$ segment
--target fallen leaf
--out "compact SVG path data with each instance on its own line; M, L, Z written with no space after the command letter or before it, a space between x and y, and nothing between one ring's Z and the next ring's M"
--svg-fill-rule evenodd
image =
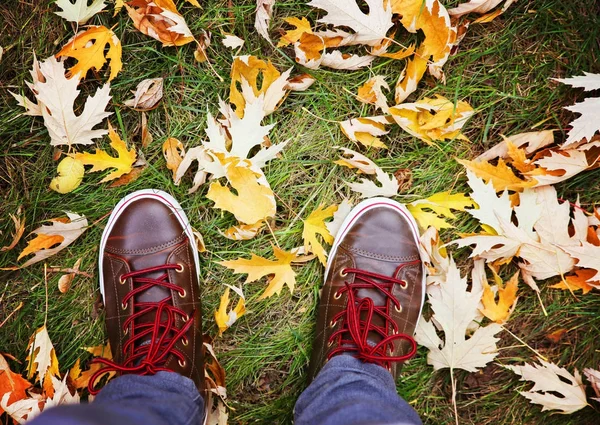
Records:
M268 33L269 25L272 16L275 0L256 0L255 22L254 26L258 33L264 38L271 43L271 41Z
M377 186L373 181L366 179L361 179L361 183L348 183L348 185L352 191L359 193L361 198L368 198L377 196L390 197L398 195L399 184L394 175L386 173L379 167L376 171L376 179L382 186Z
M224 232L219 231L223 236L229 239L238 241L241 240L248 240L254 238L258 233L264 226L265 222L262 220L254 224L241 224L231 227Z
M231 310L227 311L229 304L230 287L228 286L220 299L219 309L215 313L215 321L219 329L219 337L242 316L246 313L245 304L245 299L241 290L238 294L240 297L235 307Z
M524 180L515 175L514 171L510 168L501 157L498 161L497 165L493 165L486 161L473 161L457 159L457 161L471 171L478 177L482 178L485 182L491 182L497 191L510 190L517 191L521 191L525 188L534 186L537 182L534 180Z
M97 90L95 95L87 97L83 111L79 116L75 115L74 108L74 103L80 92L77 88L80 81L76 78L67 79L65 76L64 63L58 61L53 55L39 65L43 78L36 82L29 84L37 99L46 126L50 135L52 146L82 144L86 145L94 143L93 139L99 138L106 134L107 130L92 130L112 113L104 112L111 98L110 93L110 85L106 84Z
M163 46L182 46L195 40L183 17L178 11L173 0L133 0L124 4L135 26L142 33L162 42Z
M361 172L367 174L376 174L376 172L379 167L372 161L367 157L357 152L347 148L342 147L338 147L338 149L342 150L342 157L338 160L332 162L337 165L344 166L350 168L356 168Z
M291 267L292 263L296 258L296 254L284 251L274 246L273 251L276 260L270 260L252 254L251 259L241 259L217 262L221 265L233 270L234 273L244 273L248 275L244 283L248 283L256 281L265 276L273 275L266 289L259 299L263 299L280 293L284 285L287 285L291 292L293 292L296 274Z
M389 90L389 86L385 81L385 77L378 75L371 78L358 89L357 98L361 102L375 105L383 111L381 112L387 113L389 109L386 97L383 93L382 89Z
M364 13L359 7L356 1L352 0L313 0L307 5L322 9L328 13L317 21L319 22L338 26L351 28L355 32L354 37L354 42L372 46L379 44L382 40L386 38L388 30L393 26L392 17L392 9L389 4L383 3L378 0L365 0L370 13Z
M430 144L438 140L455 139L453 138L468 140L460 131L468 119L473 115L474 111L470 105L463 101L459 101L456 105L445 97L437 95L436 98L424 98L414 103L408 103L397 105L389 109L390 114L396 122L401 127L408 133Z
M554 131L550 130L544 130L545 131L519 133L508 137L503 137L503 141L495 145L475 159L477 161L490 161L497 158L506 158L508 155L508 142L512 143L516 148L524 147L526 154L530 154L554 142Z
M31 232L37 235L37 237L29 241L28 244L20 254L18 260L34 252L35 255L23 264L22 267L26 267L50 257L68 246L73 242L87 229L88 223L85 216L67 212L68 221L65 221L57 219L51 220L52 225L43 225Z
M416 91L419 83L427 70L427 61L424 57L422 49L419 49L413 58L409 59L405 67L401 72L395 86L394 95L394 99L397 104L400 104L406 100L410 94Z
M317 80L308 74L302 74L288 79L286 86L284 88L292 91L301 92L306 90Z
M122 68L122 46L120 41L114 33L114 32L103 26L91 26L90 28L77 34L74 38L70 39L60 51L56 55L57 58L64 57L69 57L77 60L77 64L70 68L67 76L70 78L75 77L80 80L85 78L90 69L99 72L109 59L110 72L109 81L113 80ZM105 48L107 51L105 55Z
M58 362L53 345L50 339L45 325L35 331L29 340L27 361L28 363L28 378L30 379L37 375L36 379L42 385L47 372L52 376L59 376L59 367Z
M6 402L7 404L11 404L17 401L24 399L28 397L26 390L27 390L33 386L19 374L13 372L5 358L0 353L0 394L10 394ZM0 408L0 415L2 411Z
M596 282L600 281L600 247L596 246L585 241L581 241L579 245L566 246L562 248L574 259L577 260L577 267L590 269L596 273L586 281L590 282L591 281Z
M573 375L563 368L560 368L556 365L538 358L539 364L527 364L515 366L504 366L521 377L520 381L532 381L535 385L528 391L520 391L519 393L528 399L533 403L542 405L542 411L551 410L557 410L566 414L571 414L587 406L585 391L581 376L576 368Z
M546 334L546 338L555 344L558 344L562 338L562 337L567 331L567 329L562 328L555 331Z
M450 191L446 191L435 194L425 199L414 201L407 205L407 208L422 229L426 229L431 226L439 230L445 228L454 228L443 218L455 219L456 217L451 210L464 211L466 207L473 206L473 200L464 194L460 193L450 194ZM425 211L426 208L434 212Z
M567 84L577 88L582 88L586 91L590 91L600 89L600 74L589 73L587 72L583 72L584 76L578 76L569 78L559 79L552 79L558 81L564 84Z
M89 0L75 0L74 4L71 0L55 0L56 6L62 9L60 12L55 12L55 13L68 21L77 23L81 25L86 23L91 18L106 7L105 0L91 0L91 4L88 6Z
M348 199L343 199L338 206L337 210L333 214L333 220L325 223L325 225L330 235L335 238L344 221L349 214L352 208L352 205Z
M202 234L198 231L192 228L192 232L194 236L196 248L199 254L200 253L206 252L206 248Z
M16 246L20 240L24 232L26 219L24 215L22 215L22 206L19 206L15 214L9 214L9 216L13 222L15 226L15 231L12 235L13 238L10 244L1 248L0 247L0 252L12 250Z
M193 180L193 187L189 189L188 193L194 193L201 185L205 183L209 174L212 173L214 178L218 178L225 175L225 170L221 165L220 161L215 159L203 146L197 146L188 150L183 157L179 165L174 172L174 182L177 187L180 184L181 180L194 161L198 161L198 167ZM176 151L179 147L174 148L172 144L178 139L171 140L171 149L176 149L170 153L173 157L173 166L176 162Z
M0 400L0 410L4 410L16 423L23 424L27 421L32 419L41 413L40 407L39 406L41 401L37 398L26 398L17 401L11 404L7 404L11 394L9 393L4 394Z
M389 130L386 130L386 126L392 122L385 116L375 116L373 117L363 117L350 119L339 123L343 133L351 140L360 143L366 147L383 148L388 148L378 137L389 133Z
M239 37L236 36L231 34L226 34L223 39L222 42L224 46L229 48L232 49L238 49L242 47L244 45L245 41Z
M486 279L482 280L483 291L482 302L484 308L480 310L484 316L493 321L499 324L505 323L508 319L517 301L517 296L519 276L519 272L516 272L503 287L502 281L496 274L496 286L497 292L495 293L488 283ZM496 296L498 300L496 303Z
M203 30L201 34L196 41L197 41L197 46L194 52L194 56L197 62L202 63L208 61L208 57L207 50L211 43L212 36L210 32Z
M134 97L124 102L124 105L140 111L147 111L155 108L163 97L163 78L154 78L150 79L145 79L138 84L136 90L131 92L134 93Z
M325 220L333 216L338 207L334 204L324 209L324 205L320 205L317 209L310 214L304 221L304 226L302 236L304 243L305 252L311 252L315 254L323 265L326 265L327 259L327 255L325 250L317 238L317 235L321 235L325 243L331 245L333 241L333 237L329 232L326 226Z
M136 153L134 148L128 150L126 145L109 123L109 137L111 141L110 145L117 153L116 157L111 156L101 149L96 149L95 154L85 153L75 153L72 157L85 165L92 165L90 172L102 171L113 167L115 170L111 172L99 182L106 182L118 178L131 171L136 160Z
M445 247L439 236L438 230L434 227L430 227L421 234L419 248L424 266L427 268L426 281L427 285L440 285L447 281L447 275L450 268L451 259Z
M448 11L449 14L457 17L457 18L469 13L476 13L483 14L488 12L504 1L505 0L471 0L460 4L456 7L449 10Z
M283 19L285 22L295 27L295 29L286 31L282 36L277 45L278 48L288 46L289 44L293 44L299 41L303 33L307 33L312 34L310 22L305 18L288 17Z
M234 194L228 187L222 185L218 182L212 182L205 197L215 202L214 207L227 211L233 214L237 220L245 224L253 224L275 215L276 209L275 199L272 191L265 179L261 175L249 168L242 162L234 157L225 160L226 176L228 181L231 186L238 194Z
M73 273L69 273L61 276L58 282L58 288L61 293L65 293L69 290L76 275L76 273L79 269L82 259L83 258L79 258L75 263L72 268L74 271Z
M170 137L164 143L162 147L162 152L167 164L167 168L172 171L174 181L176 181L177 172L178 168L182 161L185 154L185 150L183 145L178 139Z
M86 389L92 376L99 370L105 367L102 363L92 363L88 369L82 371L74 380L74 385L76 389ZM101 344L97 346L83 348L94 357L101 357L108 360L112 360L112 354L109 342L105 344ZM117 374L113 371L108 371L97 378L96 382L100 382L103 376L107 376L107 380L109 380Z
M600 371L589 368L587 368L583 370L583 371L586 377L589 381L590 382L595 393L597 397L592 399L596 401L600 402Z
M83 163L78 160L68 156L59 163L57 170L58 176L52 179L49 188L59 193L64 194L68 193L76 189L80 185L83 178L85 169Z
M586 294L595 288L600 288L600 281L588 283L589 280L593 278L596 274L595 270L587 269L581 269L575 271L575 275L571 275L567 276L557 284L550 286L552 288L567 290L573 292L577 290L582 290L582 294Z

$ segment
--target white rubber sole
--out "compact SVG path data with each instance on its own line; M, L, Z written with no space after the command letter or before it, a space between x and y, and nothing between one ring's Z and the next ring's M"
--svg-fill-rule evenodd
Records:
M361 202L352 209L341 225L332 245L328 258L331 259L335 254L340 243L348 232L352 225L357 220L368 211L374 208L390 208L397 211L403 215L410 224L415 243L420 246L419 232L417 223L413 217L404 205L390 199L382 197L378 197L365 200ZM415 326L415 329L421 317L425 299L426 287L426 272L423 263L421 263L422 273L422 294L421 307L419 313L419 317ZM326 282L330 271L331 262L328 261L324 276Z
M142 199L155 199L161 202L171 210L182 226L193 247L192 251L198 275L200 267L198 253L195 247L195 241L191 226L186 215L181 206L173 197L164 191L152 189L144 189L132 193L123 198L114 208L108 220L108 224L104 230L101 238L99 254L99 272L100 292L105 303L105 295L103 273L103 254L108 236L117 220L121 214L130 203Z

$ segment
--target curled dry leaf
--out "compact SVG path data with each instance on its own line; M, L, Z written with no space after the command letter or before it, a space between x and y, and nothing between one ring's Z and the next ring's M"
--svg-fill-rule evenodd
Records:
M386 97L381 89L389 90L389 86L385 81L385 77L378 75L370 79L358 89L357 98L361 102L375 105L383 111L381 112L387 113L389 109Z
M468 103L460 100L456 105L445 97L437 95L436 98L424 98L414 103L410 103L397 105L388 110L397 124L410 134L430 144L437 140L456 139L468 140L461 132L461 130L469 118L473 115L474 111Z
M326 226L325 220L333 216L333 215L337 210L337 205L331 205L325 209L323 204L321 205L308 216L304 222L302 237L304 241L304 247L305 253L311 252L315 254L323 265L326 265L327 257L327 253L317 238L317 235L321 235L325 243L331 245L333 241L333 237L329 232Z
M600 280L593 281L594 276L596 275L596 271L592 269L579 269L581 270L576 270L574 275L565 276L565 278L556 284L549 287L558 289L567 290L574 292L580 289L584 295L596 288L600 289Z
M273 251L276 260L270 260L252 254L251 259L241 259L217 262L221 265L233 270L234 273L243 273L248 275L244 283L248 283L256 281L265 276L273 275L265 291L259 299L263 299L280 293L284 285L287 285L290 291L293 292L296 274L292 268L292 264L297 257L296 253L284 251L274 246Z
M105 0L91 0L91 4L89 5L90 0L75 0L75 3L71 0L56 0L55 5L63 10L55 13L68 21L77 23L81 25L86 23L91 18L106 7Z
M215 321L219 329L219 337L240 318L246 313L245 304L245 298L243 292L239 289L228 285L220 299L220 304L218 310L215 311ZM230 288L233 288L240 298L234 308L228 311L227 310L230 301L229 297L230 293Z
M59 376L59 366L55 351L47 330L45 325L35 331L29 340L27 361L28 363L28 378L30 379L36 376L42 386L44 379L48 376Z
M325 223L325 225L331 237L335 238L344 221L349 214L352 208L352 205L348 199L343 199L337 207L337 210L333 214L333 220Z
M386 173L380 168L373 163L376 167L375 172L376 179L382 186L377 186L373 181L366 179L361 179L361 183L348 183L348 185L352 191L359 193L361 198L368 198L377 196L390 197L397 195L399 188L399 183L394 175Z
M53 178L50 184L50 189L62 194L68 193L76 189L80 185L84 175L85 169L83 163L78 160L68 156L59 163L57 170L58 176Z
M69 290L76 275L76 271L78 273L82 258L79 258L75 263L73 267L74 272L66 274L60 277L58 284L58 288L61 293L65 293Z
M163 97L163 78L153 78L141 81L137 86L136 90L131 92L134 93L134 97L124 102L124 105L140 111L147 111L155 108Z
M90 172L102 171L111 168L115 168L100 182L106 182L118 178L131 171L136 160L136 153L134 148L128 150L126 145L109 123L109 137L111 141L110 146L117 152L117 156L113 157L109 155L104 151L97 148L94 154L86 153L78 153L71 156L75 159L86 165L92 165Z
M202 234L198 231L192 228L192 232L194 236L197 251L200 253L206 252L206 248Z
M310 22L304 17L300 18L292 17L282 19L287 23L295 27L295 29L291 30L285 31L278 43L276 47L284 47L295 43L299 41L301 37L304 33L312 34L313 33Z
M521 133L507 137L503 137L503 141L495 145L482 154L477 157L475 161L489 161L498 158L506 158L508 155L508 142L512 143L515 147L519 148L523 147L528 155L533 153L538 150L551 144L554 142L554 131L550 130L546 130L542 131Z
M75 389L83 389L88 387L89 381L94 374L99 370L105 367L102 363L92 363L89 368L82 371L80 370L70 371L69 375L73 382ZM101 357L108 360L112 360L112 354L109 341L105 344L101 344L97 346L83 348L94 357ZM117 374L113 371L107 372L99 376L96 382L102 381L102 377L107 375L107 380L109 380Z
M347 148L341 147L336 147L342 151L342 157L338 160L332 162L338 165L343 166L350 168L356 168L360 172L371 175L376 174L376 172L379 167L372 161L367 157L357 152Z
M248 225L246 224L241 224L231 227L223 232L219 230L219 232L225 237L229 239L238 241L241 240L248 240L254 238L258 233L265 225L265 221L262 220L256 223Z
M8 363L2 354L0 354L0 394L4 395L9 394L6 404L11 404L17 401L27 398L28 396L26 391L33 386L32 384L26 380L19 374L12 372Z
M239 49L244 45L245 41L245 40L241 39L241 38L231 34L225 34L223 39L222 40L223 45L231 49Z
M144 34L149 36L163 43L163 46L182 46L195 40L183 17L178 11L173 0L133 0L125 4L128 13L137 29Z
M256 0L256 5L255 22L254 26L258 33L264 38L271 43L270 37L268 33L269 25L273 12L273 7L275 3L275 0Z
M592 399L596 401L600 402L600 371L589 368L583 370L586 377L591 384L594 391L597 397Z
M31 232L37 235L37 237L29 241L28 244L20 254L18 258L19 259L33 253L34 256L24 263L22 267L26 267L50 257L68 246L72 243L86 230L88 223L85 216L67 212L68 220L62 219L57 219L51 220L52 225L43 225Z
M77 60L77 64L70 68L67 75L70 79L75 76L79 79L85 78L89 70L100 71L109 59L110 72L109 81L115 78L122 68L122 46L120 41L114 33L114 32L103 26L91 26L90 28L77 34L75 37L68 41L62 49L56 55L57 58L64 57L69 57ZM103 52L108 48L106 54Z
M386 126L392 122L387 116L375 116L373 117L369 117L355 118L340 122L340 126L344 134L351 140L360 143L366 147L383 148L388 148L378 137L389 133L389 130L386 130Z
M317 80L308 74L302 74L288 79L286 86L284 88L291 91L301 92L307 90Z
M11 244L7 245L0 248L0 252L12 250L17 244L20 240L25 230L25 223L26 219L22 212L22 206L19 206L15 214L9 214L9 216L13 222L15 227L15 231L12 235L13 238Z
M483 288L482 305L481 313L489 319L499 324L505 323L516 306L519 277L518 271L504 284L502 280L492 268L496 285L490 286L486 279L482 279L480 283Z
M532 381L535 385L528 391L520 391L520 394L529 399L531 403L539 404L543 406L541 411L552 410L557 410L565 414L571 414L587 406L588 405L585 393L585 387L582 381L582 378L576 368L573 375L564 368L561 368L554 364L538 358L539 364L528 364L513 366L504 366L521 377L520 381Z
M162 152L167 164L167 168L172 171L173 175L173 179L177 185L178 183L176 178L178 169L185 155L185 150L183 145L178 139L170 137L164 143L162 147Z

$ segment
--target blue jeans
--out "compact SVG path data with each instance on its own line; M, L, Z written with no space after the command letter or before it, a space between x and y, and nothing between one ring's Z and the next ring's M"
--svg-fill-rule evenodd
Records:
M335 357L325 365L317 377L301 395L295 407L295 425L421 425L419 417L412 407L397 394L394 380L386 369L373 364L366 364L350 356L343 355ZM113 380L100 392L93 403L49 408L27 425L201 425L204 417L204 402L191 380L171 372L160 372L153 376L124 375Z

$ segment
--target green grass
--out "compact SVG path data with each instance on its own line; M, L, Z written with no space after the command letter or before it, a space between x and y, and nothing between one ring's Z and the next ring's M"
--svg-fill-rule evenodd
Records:
M201 10L186 5L181 8L194 34L205 28L214 34L208 57L223 81L219 81L206 65L198 65L193 59L193 46L162 48L157 42L137 32L124 12L114 19L108 12L92 22L112 26L124 45L124 69L112 84L114 114L110 119L127 142L140 147L139 114L121 106L141 79L164 76L166 94L159 108L149 113L149 125L155 141L143 152L149 165L137 182L113 190L99 182L103 176L89 173L75 193L60 195L47 189L55 170L49 138L41 120L22 116L6 89L24 92L34 49L40 59L55 53L74 33L70 25L52 13L56 8L47 1L7 0L0 5L0 45L6 49L0 65L0 195L0 246L9 243L12 225L7 215L23 204L29 233L45 220L62 215L65 209L86 215L92 226L70 247L48 261L51 266L69 267L82 256L82 268L94 278L78 277L69 293L60 294L56 285L60 275L48 275L48 328L64 372L83 354L81 347L102 343L105 338L96 277L98 243L107 215L122 196L137 189L153 187L169 191L181 201L194 227L203 233L209 251L202 255L204 322L208 333L217 334L212 315L225 283L238 284L244 280L214 262L250 254L269 255L274 242L287 249L301 245L302 219L319 204L338 202L344 196L353 196L344 182L354 178L354 172L334 165L336 145L356 148L331 121L375 113L374 109L354 100L356 89L373 74L384 74L393 84L403 63L378 59L371 68L353 72L313 71L317 83L304 93L292 93L269 119L277 124L271 135L274 143L291 140L280 159L271 162L264 170L277 196L278 212L272 224L274 231L245 242L230 242L217 233L235 222L211 207L204 188L189 196L190 179L175 187L160 150L166 137L177 137L188 147L198 145L203 138L207 108L216 115L218 98L228 98L231 52L219 43L221 32L233 33L247 40L242 52L271 60L281 71L295 64L291 49L274 49L253 31L254 1L246 1L207 1ZM508 135L531 129L559 129L558 139L573 116L562 108L582 95L549 79L600 71L600 20L596 1L521 0L493 23L471 26L457 53L445 66L446 86L426 76L413 98L437 94L470 102L477 112L464 129L471 142L449 141L432 148L394 127L386 140L388 151L364 151L388 172L409 168L414 182L398 199L413 200L450 188L465 190L464 173L453 157L470 159ZM226 368L233 423L290 424L294 402L305 385L305 372L311 349L315 315L323 268L315 262L298 268L297 287L292 295L285 289L280 296L258 301L265 283L246 284L249 312L214 343L220 359ZM569 369L600 366L600 299L596 291L581 297L543 287L541 295L549 315L544 317L534 293L523 286L519 305L507 328L551 360ZM479 374L458 373L458 412L464 424L596 424L598 403L570 416L544 414L516 392L531 387L499 365L534 360L532 353L504 331L498 360ZM21 301L25 305L0 328L0 349L24 361L29 336L45 321L45 288L42 263L16 272L0 272L0 324ZM420 349L418 357L406 364L397 391L414 406L427 424L453 424L449 372L434 372L426 363L426 349ZM573 201L579 195L584 206L591 207L600 198L599 169L578 176L557 186L559 196ZM313 23L319 14L298 0L278 2L270 31L275 40L286 16L307 16ZM16 258L28 239L24 238L14 251L0 252L0 267L18 264ZM560 344L550 343L544 335L561 327L568 330ZM83 93L93 92L104 79L104 75L82 82ZM460 230L472 230L476 224L463 213L455 223ZM466 264L467 250L458 252L458 263ZM10 363L13 368L23 372L26 364ZM304 107L324 120L319 120L303 111ZM98 144L107 148L107 139Z

